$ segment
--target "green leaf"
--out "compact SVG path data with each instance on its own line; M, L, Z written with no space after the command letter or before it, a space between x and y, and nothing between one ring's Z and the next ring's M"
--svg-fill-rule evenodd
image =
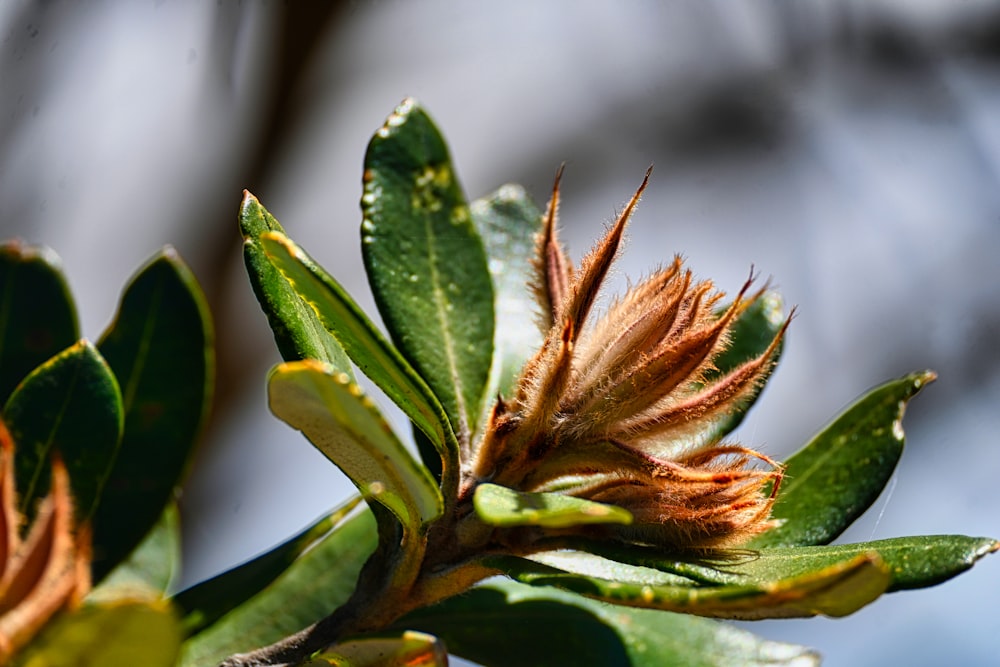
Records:
M613 579L640 581L644 575L654 578L653 582L684 586L750 586L766 587L781 581L817 572L846 561L866 555L876 555L886 567L890 577L887 592L936 585L970 568L982 557L997 550L1000 545L993 539L950 535L895 538L854 544L771 548L758 551L737 549L719 552L701 557L665 554L659 549L629 545L613 545L603 542L576 540L572 545L577 551L543 553L532 556L533 560L579 573Z
M94 588L87 597L88 602L102 602L125 599L159 599L165 597L172 587L180 572L181 549L180 516L176 503L169 502L160 519L135 549Z
M911 374L873 389L848 408L786 462L785 475L771 516L785 522L745 544L749 548L826 544L836 538L874 502L890 478L903 450L904 434L901 422L907 401L936 377L931 371L924 371Z
M483 483L476 488L473 501L477 515L486 524L501 527L524 526L540 526L554 528L561 528L585 524L620 524L627 525L632 522L632 515L623 508L555 493L523 492L493 484Z
M71 613L58 616L14 661L15 667L136 667L173 667L179 651L181 637L177 621L169 607L164 602L140 602L131 601L112 604L90 605Z
M193 635L256 595L292 566L300 556L315 545L343 521L347 514L357 506L361 499L356 496L332 512L322 517L299 533L278 546L236 567L180 592L173 600L182 612L182 624L187 636Z
M709 382L735 369L742 364L763 354L781 330L787 319L784 314L782 298L777 292L767 291L736 318L732 325L730 346L714 359L715 370L705 374L705 381ZM774 362L764 375L747 401L740 409L730 414L713 428L713 438L720 439L738 427L763 390L781 355L784 346L782 341L775 353Z
M97 345L117 378L122 391L125 414L125 429L115 465L105 485L94 518L94 579L99 581L133 550L162 515L182 477L208 414L214 382L214 339L209 309L194 277L172 248L166 247L141 268L126 287L115 318Z
M19 511L32 515L37 501L48 493L50 478L50 457L55 452L60 453L68 471L78 520L83 521L91 517L115 460L122 434L124 413L121 394L115 377L95 347L89 341L81 340L35 369L17 388L4 407L4 417L17 448L15 467L17 486L20 496Z
M888 570L876 553L872 552L837 561L824 567L791 577L765 582L715 586L678 585L676 575L648 568L635 567L574 553L551 552L544 555L545 563L513 557L496 557L488 559L488 564L500 568L517 581L537 586L553 586L588 597L619 605L688 613L719 618L750 619L807 617L821 614L833 617L846 616L866 605L885 592L890 582ZM547 563L558 563L559 567Z
M421 667L446 667L448 663L447 651L442 643L433 635L412 631L403 631L403 633L370 635L346 641L318 654L304 667L328 665L339 667L411 667L417 665Z
M886 567L890 576L887 592L933 586L949 579L969 569L982 557L997 550L999 544L993 539L948 535L944 536L917 536L841 545L767 549L728 568L720 566L721 582L729 583L734 576L741 580L762 582L799 576L824 569L842 561L866 554L876 554Z
M251 598L184 643L181 667L213 667L227 656L269 644L297 631L324 617L347 600L354 590L358 575L364 563L376 547L377 537L375 522L370 512L365 512L347 521L309 549L275 580Z
M542 214L520 185L507 184L489 196L473 201L469 208L472 219L484 244L488 259L488 267L494 288L495 311L494 356L492 373L487 396L491 397L497 393L509 396L524 364L541 345L542 337L538 327L526 324L525 319L539 308L528 285L533 276L532 259L535 254L535 237L541 228Z
M651 610L613 606L549 588L533 588L511 582L495 580L435 606L416 611L400 621L396 626L423 630L443 639L452 653L491 667L547 667L571 662L577 667L606 667L610 665L628 665L632 667L660 667L668 664L689 667L763 667L819 665L819 656L803 647L764 640L730 625L698 617Z
M300 298L267 257L259 240L261 234L271 231L284 234L284 230L278 222L251 193L245 190L239 216L241 230L244 240L244 260L252 288L267 318L282 358L287 361L292 361L310 358L327 362L342 372L353 374L350 362L340 343L328 332L314 309Z
M889 592L927 587L939 584L969 569L980 559L986 555L1000 550L1000 542L993 539L953 535L921 536L896 538L845 546L850 547L867 548L879 554L890 571L891 579Z
M346 374L338 373L333 367L315 360L284 363L274 368L268 377L269 405L275 415L301 432L352 480L364 497L377 501L392 511L406 529L422 535L425 526L443 513L443 500L437 485L425 467L417 463L395 435L374 404Z
M72 344L79 338L77 317L72 298L61 269L60 259L49 248L24 245L21 241L14 240L0 244L0 405L6 402L17 384L37 366Z
M363 259L378 308L396 346L418 371L442 403L454 430L465 444L471 437L481 412L493 354L494 319L492 286L483 245L472 222L466 201L456 177L444 139L424 110L412 99L404 100L370 141L365 160L362 236Z
M315 309L324 325L337 337L352 360L407 416L436 446L444 461L448 461L456 474L458 462L458 444L442 407L427 385L392 345L382 335L340 285L293 242L282 234L271 232L261 236L260 241L268 257L291 284L297 293Z

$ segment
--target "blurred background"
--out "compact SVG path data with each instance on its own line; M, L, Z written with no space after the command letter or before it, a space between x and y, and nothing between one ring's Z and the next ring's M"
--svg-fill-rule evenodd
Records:
M799 307L782 365L739 433L740 441L780 458L793 451L852 399L876 383L928 367L941 377L915 400L907 417L908 448L894 480L875 506L843 539L853 541L922 533L1000 534L997 494L1000 458L1000 8L996 2L703 0L617 3L573 0L534 2L385 1L53 2L10 0L0 7L0 235L50 245L62 255L88 337L96 338L111 319L121 286L153 251L170 242L191 265L212 302L218 333L220 372L215 415L182 500L185 517L185 584L205 578L283 539L347 496L350 485L306 441L267 414L263 374L279 359L243 272L236 215L243 187L252 190L293 235L374 313L361 268L358 238L361 165L368 138L404 96L418 97L443 128L469 197L484 196L505 182L520 182L543 204L557 165L566 161L561 221L570 251L579 258L654 163L654 177L635 218L620 274L637 276L680 251L698 274L736 291L753 264ZM761 635L817 647L829 665L995 665L1000 561L996 556L943 587L884 598L850 618L750 624Z

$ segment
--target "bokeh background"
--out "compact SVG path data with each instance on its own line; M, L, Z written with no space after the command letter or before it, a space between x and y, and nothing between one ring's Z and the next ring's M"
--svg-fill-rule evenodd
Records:
M349 485L308 443L267 414L263 373L279 359L242 271L236 214L243 187L252 190L296 238L374 312L361 269L358 239L361 162L368 138L404 95L419 97L447 135L465 188L472 198L517 181L544 203L557 165L567 163L561 219L573 254L581 255L654 163L654 178L636 216L620 273L636 276L680 251L697 273L735 291L754 264L799 308L782 365L739 434L742 442L780 457L793 451L852 398L879 382L927 367L941 378L914 401L906 420L908 448L894 480L878 503L844 538L852 541L920 533L999 534L1000 446L1000 2L883 0L780 2L776 0L419 2L137 1L52 2L8 0L0 6L0 233L51 246L62 255L88 336L96 339L113 314L120 287L152 251L171 242L191 265L214 305L221 367L215 416L184 494L186 583L199 580L271 546L347 496ZM829 666L899 664L935 666L996 664L1000 559L993 557L952 582L927 591L890 595L849 618L750 624L759 634L818 647Z

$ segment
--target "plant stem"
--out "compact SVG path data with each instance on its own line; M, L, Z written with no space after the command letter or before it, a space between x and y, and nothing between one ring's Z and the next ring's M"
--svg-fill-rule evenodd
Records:
M220 667L291 667L304 661L313 653L327 646L338 637L343 636L344 632L350 625L350 621L355 619L355 615L349 612L352 605L347 604L317 623L272 645L243 654L233 655L220 664Z
M225 660L219 667L291 667L306 660L313 654L349 636L384 630L407 613L439 602L465 591L483 579L498 574L497 570L480 565L471 555L482 553L491 531L476 536L480 539L471 545L455 543L453 521L442 521L443 526L435 526L417 557L405 550L398 523L387 511L377 505L371 508L379 519L380 545L363 567L356 587L348 601L324 619L271 645L246 653L234 655Z

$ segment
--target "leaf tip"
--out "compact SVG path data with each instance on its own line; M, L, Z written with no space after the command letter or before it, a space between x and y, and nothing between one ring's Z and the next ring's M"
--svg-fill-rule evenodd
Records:
M391 114L386 119L381 128L376 132L376 136L380 138L387 138L392 134L394 129L404 124L408 118L416 113L422 113L421 107L418 101L412 97L406 97L399 103Z
M154 261L161 259L167 260L171 264L175 263L181 260L180 255L174 246L170 244L165 244L159 251L154 259Z
M1000 551L1000 541L991 538L984 542L984 543L975 555L975 559L977 560L987 555Z

